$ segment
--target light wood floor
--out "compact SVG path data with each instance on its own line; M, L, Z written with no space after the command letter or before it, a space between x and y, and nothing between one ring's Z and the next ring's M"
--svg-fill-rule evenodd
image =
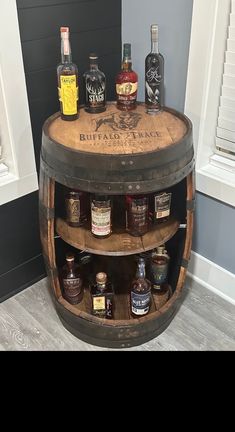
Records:
M0 351L102 351L108 350L89 345L79 340L69 333L62 325L54 309L47 287L46 278L16 296L0 304ZM128 349L139 351L235 351L235 307L222 299L194 283L190 286L189 280L187 286L187 295L180 310L166 331L157 338L139 347Z

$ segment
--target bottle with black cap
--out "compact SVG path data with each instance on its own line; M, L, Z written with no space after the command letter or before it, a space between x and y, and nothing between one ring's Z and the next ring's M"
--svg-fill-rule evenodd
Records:
M85 110L90 113L100 113L106 111L106 78L104 73L99 69L98 64L98 57L95 53L91 53L89 57L90 63L90 69L84 73L83 77L85 86Z

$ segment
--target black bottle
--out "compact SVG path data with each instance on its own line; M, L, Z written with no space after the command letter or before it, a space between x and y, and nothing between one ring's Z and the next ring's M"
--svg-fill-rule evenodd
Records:
M145 63L145 101L147 113L152 114L156 114L160 112L164 103L164 60L163 56L159 53L158 34L158 25L151 25L151 44L152 46L151 51L146 58Z
M89 58L90 62L90 70L84 73L83 77L85 86L85 110L90 113L100 113L106 111L106 81L105 74L99 70L98 65L98 56L95 54L90 54Z

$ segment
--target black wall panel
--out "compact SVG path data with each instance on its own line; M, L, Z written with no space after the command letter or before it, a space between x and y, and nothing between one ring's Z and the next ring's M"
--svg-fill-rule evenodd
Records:
M73 58L79 69L81 89L81 104L83 100L82 75L88 66L88 56L90 52L96 51L100 58L100 68L105 72L107 79L107 95L109 100L114 99L114 77L120 67L121 53L121 0L17 0L17 5L25 71L37 166L39 170L39 160L41 144L41 134L42 126L47 117L59 110L57 95L56 67L60 60L60 26L70 26ZM34 193L0 207L0 301L23 289L42 277L45 273L41 252L39 236L38 213L38 193Z

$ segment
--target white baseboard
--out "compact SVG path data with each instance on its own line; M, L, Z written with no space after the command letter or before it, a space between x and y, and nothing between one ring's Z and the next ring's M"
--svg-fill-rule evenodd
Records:
M213 262L198 254L192 251L188 271L188 276L205 287L231 303L235 305L235 274L231 273L223 268L217 265Z

